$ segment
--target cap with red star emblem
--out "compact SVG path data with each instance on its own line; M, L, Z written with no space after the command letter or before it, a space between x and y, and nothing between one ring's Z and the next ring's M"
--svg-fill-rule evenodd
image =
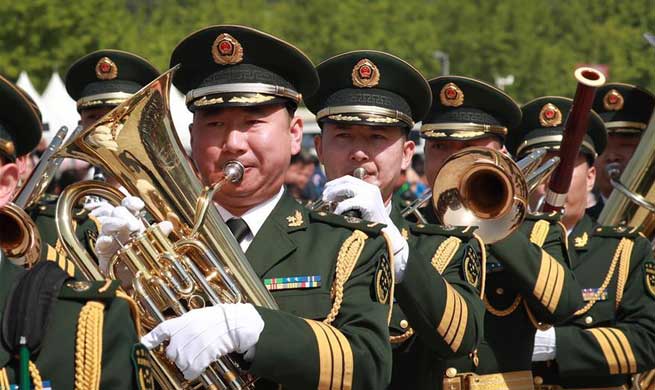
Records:
M42 130L41 117L37 107L25 92L2 76L0 76L0 107L3 107L0 111L0 155L10 161L14 161L16 157L19 157L28 153L37 146L41 138Z
M599 88L596 93L593 108L601 117L604 121L609 134L640 135L646 128L655 107L655 95L646 89L633 85L621 83L609 83Z

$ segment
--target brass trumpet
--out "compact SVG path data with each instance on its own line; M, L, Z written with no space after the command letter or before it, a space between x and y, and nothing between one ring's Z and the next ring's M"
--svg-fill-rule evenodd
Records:
M432 191L415 201L400 213L404 217L414 214L420 223L428 223L419 210L431 199L437 217L441 224L459 226L477 226L479 234L485 243L493 243L506 237L520 225L527 212L527 195L552 172L559 162L558 158L549 159L545 164L540 165L546 153L546 149L538 149L516 163L502 153L489 148L479 147L469 147L449 157L437 175Z
M132 194L142 199L148 212L157 223L168 219L174 227L170 237L166 237L155 223L123 244L122 248L110 262L109 277L116 278L117 267L126 267L131 277L131 294L138 304L144 330L149 330L167 318L178 316L192 309L214 304L246 302L269 308L278 307L253 270L237 242L221 218L213 203L213 195L224 185L241 181L244 169L240 162L231 162L224 166L224 178L208 187L202 186L177 137L170 114L169 95L174 68L162 75L66 144L56 156L85 160L111 174ZM102 281L105 277L94 260L78 241L72 227L72 210L86 195L97 196L118 204L123 197L119 191L101 182L88 181L74 184L63 192L57 205L57 226L62 243L69 255L87 278ZM160 349L151 352L155 379L165 389L185 389L203 387L209 389L251 389L255 378L239 368L238 362L226 355L205 370L198 381L188 382Z
M34 168L29 178L16 194L14 201L5 205L0 211L0 228L4 233L0 239L0 247L13 262L24 264L28 269L39 259L41 248L41 238L37 227L25 210L39 200L54 177L56 171L61 163L61 159L50 160L51 156L59 149L68 131L67 127L63 126L58 131L43 154L39 162Z
M313 211L324 211L331 212L335 209L338 202L327 202L321 199L311 204L308 208ZM366 174L366 169L359 167L354 170L352 176L359 179L363 180ZM355 217L359 218L361 215L358 210L350 210L344 213L345 216Z

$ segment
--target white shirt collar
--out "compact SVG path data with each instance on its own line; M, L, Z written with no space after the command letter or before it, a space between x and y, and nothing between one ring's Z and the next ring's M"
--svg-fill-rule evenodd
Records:
M284 192L284 187L282 186L276 195L269 199L246 211L241 217L247 224L253 237L257 234L275 207L279 202ZM216 202L217 209L225 222L232 218L238 218Z

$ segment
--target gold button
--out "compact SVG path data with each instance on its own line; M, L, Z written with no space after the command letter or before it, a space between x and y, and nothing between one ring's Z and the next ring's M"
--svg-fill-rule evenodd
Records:
M44 211L48 208L44 205L40 205L42 206L39 206L39 210L42 211Z
M496 294L501 295L505 294L504 293L504 289L502 288L498 288L494 291L496 291Z
M593 318L590 316L586 316L584 320L585 324L589 324L588 325L592 323L593 322Z
M454 378L457 374L457 369L453 367L451 367L446 370L446 376L450 378Z
M542 385L543 383L543 378L542 378L539 376L535 376L534 379L534 384L537 385Z
M403 320L400 321L400 326L402 329L406 329L407 328L409 324L408 325L408 321L403 319Z
M426 226L423 224L417 224L416 226L419 228L423 228Z

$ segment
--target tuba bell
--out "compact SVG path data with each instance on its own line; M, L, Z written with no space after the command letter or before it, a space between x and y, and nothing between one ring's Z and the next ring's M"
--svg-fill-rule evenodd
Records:
M537 149L516 163L503 153L486 147L468 147L454 154L447 159L437 175L432 191L415 201L400 213L404 217L413 214L420 223L427 223L426 218L419 211L431 198L436 216L441 224L457 226L476 226L480 229L477 232L485 243L493 243L506 237L520 225L526 215L528 194L552 172L559 162L558 158L552 158L541 165L546 153L545 149Z
M173 75L177 67L163 74L62 147L56 156L85 160L109 173L132 194L143 199L147 211L155 222L170 221L174 230L167 238L156 224L147 227L145 231L130 238L109 263L108 276L115 280L118 273L127 270L131 284L127 290L138 305L141 325L140 335L168 318L178 316L192 309L214 304L246 302L269 308L277 308L275 301L259 279L213 204L213 195L224 185L239 182L243 174L243 166L235 161L226 165L223 178L210 186L203 187L177 136L170 114L169 95ZM69 186L61 195L57 205L57 227L63 246L85 277L92 280L102 280L107 277L93 258L77 240L71 223L73 209L87 196L98 196L117 204L124 197L119 191L102 182L86 181ZM160 348L150 352L155 379L165 389L207 388L236 390L252 388L254 378L239 368L235 359L227 356L221 358L204 371L198 381L188 382Z
M652 114L649 124L628 164L623 172L614 164L608 164L607 168L609 177L614 188L598 219L599 223L603 225L625 225L639 228L644 235L650 239L655 238L655 155L653 151L655 147L655 113Z

